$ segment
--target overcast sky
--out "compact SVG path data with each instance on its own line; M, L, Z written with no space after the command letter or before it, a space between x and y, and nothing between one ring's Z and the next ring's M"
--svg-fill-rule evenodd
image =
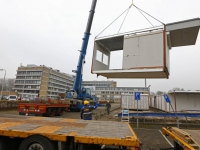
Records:
M66 73L72 74L71 71L76 69L79 56L78 50L81 48L83 34L86 26L88 16L88 12L90 9L92 0L0 0L0 69L6 69L7 73L7 78L15 78L17 68L18 68L22 62L22 65L32 64L48 66ZM196 45L176 48L173 48L170 52L170 74L169 79L147 79L147 86L151 85L151 91L167 91L175 87L183 88L186 90L200 90L200 34L197 39ZM134 0L134 4L158 19L165 23L169 23L189 19L200 17L200 0ZM96 78L96 75L91 75L91 66L94 37L98 34L130 5L133 0L98 0L90 37L87 52L83 78L85 80L108 80L103 77ZM151 27L149 23L133 8L132 8L120 32L130 31L147 27ZM118 86L139 87L144 87L145 84L144 79L121 79L116 81L118 82ZM118 30L123 18L121 18L107 30L104 35L116 33ZM112 58L113 62L112 65L117 67L121 65L122 53L116 53ZM159 23L151 19L150 19L154 25L159 25ZM3 78L3 72L0 72L0 78Z

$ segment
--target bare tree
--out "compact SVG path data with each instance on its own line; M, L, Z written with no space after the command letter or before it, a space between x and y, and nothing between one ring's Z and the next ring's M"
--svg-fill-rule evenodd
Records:
M1 89L3 83L3 91L13 91L14 86L15 82L15 79L5 79L5 83L3 78L2 77L0 80L0 87Z
M165 93L161 91L157 91L156 94L157 95L161 95Z
M7 79L7 87L8 91L13 91L14 86L15 82L15 79Z
M151 95L155 96L156 95L155 92L150 92Z
M170 90L169 91L169 92L180 91L186 91L182 88L176 87Z

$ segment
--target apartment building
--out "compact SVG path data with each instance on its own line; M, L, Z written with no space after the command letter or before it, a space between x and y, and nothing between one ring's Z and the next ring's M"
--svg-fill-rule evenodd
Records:
M50 98L54 99L55 97L56 99L60 92L61 93L65 93L67 89L72 88L74 80L74 76L72 75L67 74L43 65L38 66L36 65L29 65L25 66L20 66L17 71L15 85L13 89L17 92L18 92L19 96L24 97L35 98L38 94L40 98L44 98L45 99Z

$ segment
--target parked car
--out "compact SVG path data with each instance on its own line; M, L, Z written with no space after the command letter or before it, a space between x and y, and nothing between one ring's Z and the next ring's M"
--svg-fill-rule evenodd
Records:
M7 97L8 101L16 101L17 100L17 96L15 95L11 95Z
M112 99L111 98L110 103L114 103L114 100Z
M24 97L23 96L22 101L30 101L28 97Z

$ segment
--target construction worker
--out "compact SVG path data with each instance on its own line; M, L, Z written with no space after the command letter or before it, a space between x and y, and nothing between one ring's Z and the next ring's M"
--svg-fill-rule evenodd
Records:
M107 113L109 116L110 113L111 105L109 101L107 101L106 106Z
M84 101L84 105L83 108L82 108L80 113L81 119L86 120L92 120L92 111L95 107L90 106L88 101Z

